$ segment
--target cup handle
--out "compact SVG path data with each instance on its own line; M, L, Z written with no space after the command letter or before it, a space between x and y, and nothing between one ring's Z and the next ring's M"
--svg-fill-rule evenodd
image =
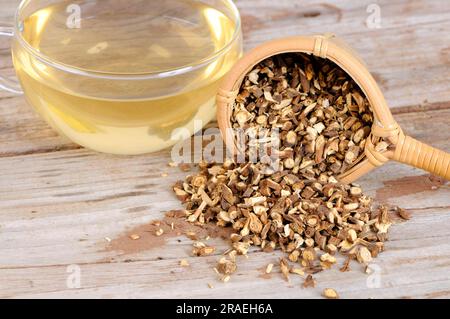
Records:
M0 89L2 89L8 92L20 95L24 94L23 93L23 91L18 81L7 78L0 75ZM4 26L0 26L0 36L4 36L12 38L14 35L14 29L11 27Z

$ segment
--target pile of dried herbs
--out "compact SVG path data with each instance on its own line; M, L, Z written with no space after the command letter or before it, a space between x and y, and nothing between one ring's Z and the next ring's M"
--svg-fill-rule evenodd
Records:
M268 174L261 173L261 164L236 164L229 162L221 165L200 164L200 173L186 177L186 181L177 183L174 187L175 192L180 200L185 204L187 217L190 222L203 224L213 222L222 227L232 227L234 231L230 238L233 249L238 254L245 255L251 246L257 246L268 252L278 248L285 252L290 261L301 265L305 272L314 273L331 267L336 261L335 255L338 251L366 265L384 249L383 243L387 238L387 232L391 224L386 207L381 206L375 209L372 206L372 199L364 195L358 185L347 185L339 183L334 177L323 177L319 179L308 179L301 175L285 171ZM195 247L196 255L208 255L211 247ZM223 271L225 275L231 271Z
M370 133L374 118L369 102L354 81L339 67L328 60L302 54L286 54L270 58L262 62L249 73L243 82L235 104L231 120L233 128L245 130L244 137L253 136L259 137L258 148L246 148L248 158L254 158L254 150L271 148L273 140L268 138L275 129L279 133L279 153L273 155L280 157L283 168L312 177L318 177L323 173L336 176L348 170L362 158L366 140ZM389 146L386 142L380 141L376 147L381 151ZM263 130L267 136L260 136Z
M337 176L352 167L361 158L374 119L369 103L354 81L342 70L330 61L302 54L284 54L263 61L248 74L243 83L235 103L231 121L234 128L238 128L251 135L252 131L266 129L266 135L275 129L280 131L278 152L273 157L279 169L273 170L273 161L248 162L239 164L227 159L224 164L200 163L198 173L188 177L174 186L175 193L185 206L188 221L201 224L214 223L221 227L231 227L234 231L230 238L232 249L218 262L217 271L224 275L225 282L236 269L236 254L246 255L250 247L255 246L265 251L281 250L287 254L280 262L280 270L287 279L290 273L313 274L333 266L338 252L348 256L348 261L354 259L366 265L383 250L388 230L391 225L386 207L373 207L372 199L364 195L362 189L357 184L347 185L339 183ZM273 139L256 134L259 138L258 147L268 149L272 147ZM196 256L212 251L210 247L194 247ZM310 276L306 278L305 287L315 282ZM390 146L381 140L377 147L381 149ZM247 160L252 157L250 147L246 152ZM273 266L269 265L267 271L271 271Z

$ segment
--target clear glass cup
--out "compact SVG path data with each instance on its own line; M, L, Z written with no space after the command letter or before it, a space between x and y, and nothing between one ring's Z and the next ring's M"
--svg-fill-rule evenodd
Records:
M138 0L23 0L17 11L14 27L0 27L0 35L11 37L13 61L20 84L0 76L0 88L19 94L23 91L27 100L52 127L76 143L96 151L115 154L140 154L158 151L178 142L174 133L183 130L191 134L200 129L215 117L215 97L220 81L242 54L242 34L240 17L237 9L231 0L168 0L160 1Z

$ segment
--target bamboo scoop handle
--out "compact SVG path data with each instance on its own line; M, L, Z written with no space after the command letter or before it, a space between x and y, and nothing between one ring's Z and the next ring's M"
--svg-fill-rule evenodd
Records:
M392 159L427 171L431 173L442 177L450 181L450 154L432 147L402 134L399 139L398 143L394 152Z

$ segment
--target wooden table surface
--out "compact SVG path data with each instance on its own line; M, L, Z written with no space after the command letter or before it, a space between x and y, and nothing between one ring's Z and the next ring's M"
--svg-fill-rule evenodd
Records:
M35 115L22 97L0 91L0 298L64 297L127 298L205 297L260 298L317 298L325 287L335 288L343 298L450 298L450 194L448 184L431 177L426 172L391 162L359 181L368 192L379 200L408 209L412 215L412 220L397 224L392 229L386 251L373 262L377 277L365 275L360 266L354 264L352 272L341 273L337 269L317 274L317 289L302 289L300 276L287 284L277 272L269 278L263 278L261 269L271 262L277 263L278 253L268 254L256 251L239 260L237 272L227 284L218 281L212 268L227 244L222 238L209 241L218 248L215 256L199 258L190 257L192 241L182 236L169 236L122 251L110 249L109 239L116 242L137 227L137 231L169 210L181 208L168 186L187 175L176 168L169 168L170 156L169 150L146 156L120 157L98 154L82 148L59 136ZM340 36L360 53L383 90L394 115L406 133L443 150L450 151L450 1L433 0L377 0L381 15L380 28L369 28L366 23L373 1L237 0L242 15L246 50L269 39L291 35L333 32ZM13 75L7 41L2 39L0 43L0 74ZM11 22L18 0L0 0L0 22ZM191 266L185 269L179 266L180 259L187 259ZM73 279L80 273L80 287Z

